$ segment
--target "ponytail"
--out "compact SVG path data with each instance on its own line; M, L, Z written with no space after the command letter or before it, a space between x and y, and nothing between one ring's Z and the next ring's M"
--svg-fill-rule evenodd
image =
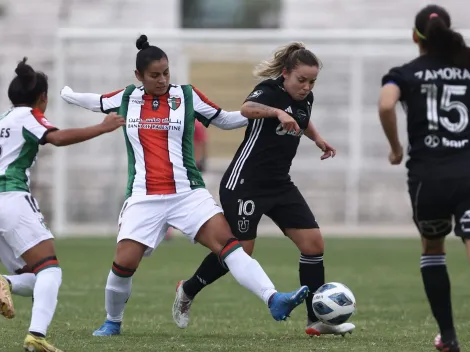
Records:
M417 15L415 21L415 31L422 47L430 56L436 57L454 66L461 67L470 68L470 48L468 48L461 34L451 29L451 21L450 16L444 8L436 5L429 5L420 11Z
M441 18L435 16L429 19L425 34L426 38L425 43L425 47L428 53L432 56L439 57L458 67L470 67L470 50L467 46L461 34L450 29Z
M264 61L256 67L253 73L256 77L265 78L276 78L280 76L285 68L289 72L296 67L299 62L311 66L320 66L321 64L319 59L300 42L294 42L290 44L282 47L277 50L271 60Z

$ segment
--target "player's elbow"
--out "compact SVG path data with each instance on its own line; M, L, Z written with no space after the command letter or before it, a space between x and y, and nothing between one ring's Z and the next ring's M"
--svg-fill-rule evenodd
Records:
M380 116L387 115L394 111L395 109L395 102L384 100L383 102L382 99L379 103L379 114Z
M53 131L55 132L51 132L46 135L45 140L48 143L58 147L67 145L67 141L66 140L59 131Z
M253 106L253 103L251 102L246 102L241 106L240 111L241 115L246 118L251 118L256 117L256 112Z

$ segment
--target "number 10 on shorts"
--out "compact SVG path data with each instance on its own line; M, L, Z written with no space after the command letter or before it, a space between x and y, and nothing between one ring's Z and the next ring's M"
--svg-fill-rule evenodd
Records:
M246 200L238 199L238 215L241 216L252 216L255 210L255 205L253 201L251 200Z

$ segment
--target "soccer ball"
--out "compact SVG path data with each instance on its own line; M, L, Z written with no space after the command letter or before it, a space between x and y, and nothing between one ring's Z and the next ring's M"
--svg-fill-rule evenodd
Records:
M318 319L323 322L330 325L338 325L346 322L356 310L356 300L351 290L346 285L335 282L330 283L327 283L321 286L314 294L312 302L313 310Z

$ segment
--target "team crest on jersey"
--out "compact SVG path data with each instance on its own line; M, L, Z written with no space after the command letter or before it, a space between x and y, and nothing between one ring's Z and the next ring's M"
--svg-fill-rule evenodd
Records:
M152 103L152 110L157 110L159 107L160 103L158 98L156 99L154 99Z
M181 103L181 98L178 96L171 96L168 98L168 102L169 106L172 110L176 110L180 107Z

